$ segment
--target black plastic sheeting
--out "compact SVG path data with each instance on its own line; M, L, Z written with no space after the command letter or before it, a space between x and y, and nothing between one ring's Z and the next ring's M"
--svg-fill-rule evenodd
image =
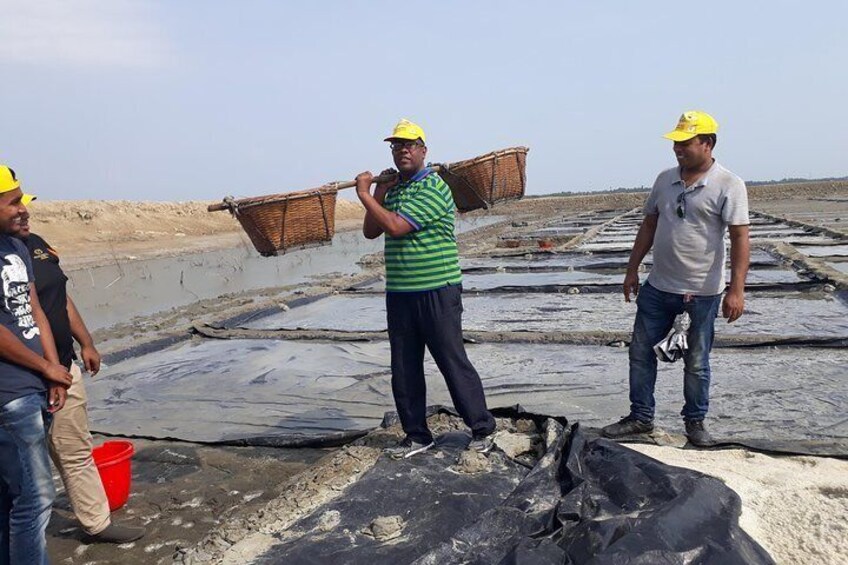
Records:
M811 257L848 257L848 245L842 244L843 245L819 246L812 246L796 245L796 249L800 252Z
M583 294L551 293L494 295L469 293L464 296L463 326L466 331L601 332L630 332L636 311L635 303L626 303L619 294ZM790 292L786 293L757 293L746 297L745 314L733 325L717 321L717 335L788 337L792 336L848 338L848 304L836 293ZM385 296L376 295L347 295L330 296L284 310L276 308L258 312L247 318L243 317L221 326L230 329L240 328L256 330L316 330L370 332L386 330Z
M580 293L621 293L623 275L617 275L574 272L556 272L531 270L527 272L500 272L492 274L468 274L463 276L463 288L472 292L557 293L569 292L575 289ZM803 278L790 271L770 270L751 271L746 282L746 294L756 292L807 290L819 290L825 285L824 281ZM357 291L385 293L385 282L379 280L356 287Z
M340 441L374 428L394 405L391 393L388 343L331 343L267 340L195 340L111 365L87 386L92 429L108 434L206 442L257 445L318 445ZM723 443L739 443L777 451L848 457L848 390L845 385L848 350L800 348L743 350L727 348L712 355L713 379L709 421L713 435ZM479 344L468 346L469 355L481 376L490 406L522 405L533 413L569 418L595 428L617 420L628 411L628 354L626 348L532 344ZM682 364L661 365L656 388L657 426L672 433L682 434ZM449 404L450 399L440 373L428 355L425 364L429 403Z
M769 554L739 527L740 498L719 480L694 471L668 466L610 441L590 438L577 426L561 434L538 464L528 472L495 453L493 470L484 474L465 475L449 469L463 443L442 446L442 458L430 453L401 462L383 458L340 497L288 528L282 541L267 551L257 562L305 564L344 563L443 565L450 564L596 564L673 563L747 565L774 563ZM380 541L364 534L375 517L400 516L405 522L398 538ZM322 529L320 522L329 513L337 514L338 526Z
M571 268L588 271L599 269L609 270L618 269L623 274L629 259L629 253L624 253L617 255L606 255L598 257L591 254L575 252L536 252L519 255L484 257L461 258L461 266L464 272L476 269L486 269L502 267L509 268ZM781 260L765 251L756 248L751 250L750 264L752 268L773 267L781 265ZM650 251L643 261L645 265L652 265L652 256Z

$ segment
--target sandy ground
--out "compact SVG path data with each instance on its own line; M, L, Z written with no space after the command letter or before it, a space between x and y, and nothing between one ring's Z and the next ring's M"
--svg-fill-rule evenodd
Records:
M844 517L848 514L848 461L810 457L772 457L741 450L704 451L640 445L633 448L668 463L691 468L722 478L743 500L742 526L781 563L848 563L848 534ZM66 267L90 266L128 260L212 250L245 244L246 239L237 222L226 213L207 213L208 202L158 203L71 201L37 201L31 208L33 228L59 249ZM254 492L249 483L274 474L278 481L315 463L314 456L290 459L275 467L265 453L201 447L190 466L192 480L175 491L155 473L170 473L184 464L172 462L169 467L160 461L183 451L155 442L144 446L150 456L138 460L145 477L139 484L144 490L145 511L159 507L170 509L167 519L159 520L143 544L117 552L104 546L81 550L66 512L53 521L51 547L60 555L77 552L67 563L166 562L174 547L173 540L181 540L180 547L189 546L203 535L201 523L212 524L201 515L180 515L198 495L220 503L219 510L238 515L239 497L231 492ZM751 188L751 208L779 215L800 215L799 220L814 223L848 234L848 213L833 211L848 210L848 182ZM605 194L531 199L500 205L494 212L517 221L535 221L577 211L638 208L645 194ZM175 328L175 322L151 317L150 322L133 321L131 329L117 329L118 334L98 333L97 339L119 338L122 330L135 341L143 332L149 340L162 328ZM336 231L359 228L363 211L357 202L338 200ZM482 229L474 240L463 241L463 254L486 248L498 228ZM239 483L218 495L213 490L228 481ZM218 300L203 305L204 309L229 303ZM239 297L231 297L231 308L245 301ZM197 529L188 534L187 522L195 523ZM237 478L244 467L252 470L243 477ZM197 512L207 512L208 506L201 506ZM255 301L245 307L256 308Z
M775 457L740 449L707 451L648 445L629 444L632 449L671 465L692 469L719 478L740 496L743 508L740 523L743 529L764 547L778 563L793 564L843 564L848 562L848 461L815 457Z

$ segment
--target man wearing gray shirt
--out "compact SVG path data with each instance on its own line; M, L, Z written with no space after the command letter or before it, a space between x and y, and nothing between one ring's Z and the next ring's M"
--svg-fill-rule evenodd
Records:
M668 334L677 315L687 311L691 320L688 336L689 347L684 356L684 406L681 412L689 441L696 446L708 446L714 443L703 423L709 407L710 364L709 358L714 336L714 325L720 303L723 317L730 323L741 317L744 306L744 285L749 263L749 220L746 188L743 180L716 162L712 155L717 139L718 123L707 113L690 110L682 115L675 130L663 136L672 140L678 166L660 173L644 206L644 217L631 252L623 287L626 302L636 295L637 311L629 353L630 414L617 423L606 426L602 431L605 436L615 438L652 431L655 406L654 391L657 373L657 360L653 347ZM645 285L639 289L638 267L651 248L653 252L653 265ZM730 237L731 280L722 304L721 295L725 288L725 231Z

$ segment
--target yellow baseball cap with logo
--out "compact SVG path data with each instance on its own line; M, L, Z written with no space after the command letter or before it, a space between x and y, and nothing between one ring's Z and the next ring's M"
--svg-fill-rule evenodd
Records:
M401 119L397 124L394 129L391 136L387 137L384 141L391 141L395 139L416 140L420 138L422 142L426 142L425 134L422 128L416 124L406 119Z
M6 193L20 188L20 184L13 170L9 167L5 165L0 165L0 194ZM22 194L21 203L25 206L29 205L32 201L36 199L36 196L28 194Z
M676 127L673 131L662 136L673 141L680 142L689 140L700 134L716 134L718 129L718 124L712 116L704 112L694 110L685 112L682 114Z

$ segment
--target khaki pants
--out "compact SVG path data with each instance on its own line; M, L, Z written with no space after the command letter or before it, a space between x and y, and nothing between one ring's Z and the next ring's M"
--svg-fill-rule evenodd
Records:
M70 370L74 380L68 391L67 401L63 409L55 413L49 436L50 455L60 474L75 514L87 534L92 535L99 533L110 525L110 512L106 495L92 456L92 439L89 429L87 411L87 397L80 368L76 363L72 363Z

